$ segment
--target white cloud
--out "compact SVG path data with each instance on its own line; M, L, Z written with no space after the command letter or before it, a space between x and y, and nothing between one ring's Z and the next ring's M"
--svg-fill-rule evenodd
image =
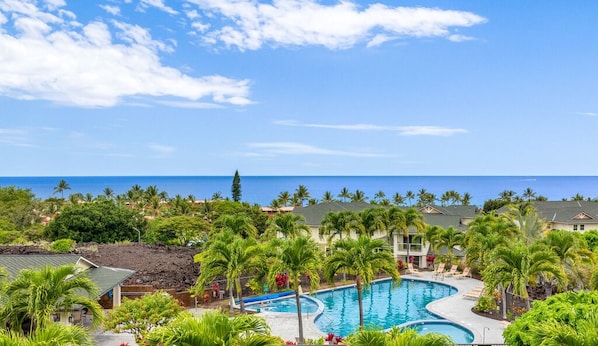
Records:
M359 43L366 42L368 46L375 46L389 40L407 37L441 37L457 41L467 37L451 33L451 28L468 27L486 22L485 18L470 12L445 10L435 8L413 7L391 7L377 3L362 9L355 3L348 1L342 1L332 5L324 5L312 0L281 0L265 3L249 0L188 0L205 12L221 19L223 24L206 33L205 41L211 44L219 42L229 47L234 46L242 50L256 50L266 44L274 46L285 45L297 46L312 45L319 45L332 49L342 49L349 48Z
M594 116L598 116L598 113L590 112L575 112L574 114L589 116L596 117Z
M374 153L362 152L357 152L334 150L326 149L306 144L294 142L257 142L255 143L249 143L248 146L254 149L259 149L260 153L253 152L246 154L249 156L267 156L290 155L314 155L337 156L366 157L387 157L389 156Z
M99 5L103 10L112 15L117 16L115 15L120 15L120 8L117 6L103 5Z
M469 36L454 34L449 36L448 35L448 39L453 42L461 42L468 41L476 39L474 38Z
M45 12L35 7L33 1L0 0L0 13L5 20L0 29L0 95L27 100L41 99L63 104L88 107L107 107L116 105L134 97L137 102L144 97L172 97L194 102L202 102L206 99L218 104L248 105L252 102L248 99L249 81L232 79L217 75L195 78L160 63L159 51L171 52L172 46L152 39L148 31L138 26L115 21L111 24L117 29L114 38L107 23L96 21L82 25L71 20L71 13L64 11L56 13ZM54 6L61 1L53 1Z
M172 8L164 4L164 1L160 0L141 0L140 5L142 8L153 7L172 15L178 14L178 12Z
M384 126L368 124L325 124L301 123L291 120L274 121L274 123L279 125L290 126L320 128L356 131L389 131L396 132L401 135L418 135L441 136L448 136L469 132L465 129L461 128L450 128L435 126Z

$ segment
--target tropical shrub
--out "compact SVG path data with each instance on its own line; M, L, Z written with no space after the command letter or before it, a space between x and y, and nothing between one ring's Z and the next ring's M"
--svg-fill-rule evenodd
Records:
M184 310L179 301L164 291L157 291L153 293L144 295L140 298L136 299L132 299L124 298L121 305L108 314L108 319L105 325L106 330L111 329L116 332L126 331L132 333L137 341L144 339L148 332L154 328L166 325L179 315Z
M492 296L483 296L478 299L476 306L474 308L475 310L483 312L494 311L496 311L497 306L495 298Z
M67 253L71 251L77 243L73 240L71 239L60 239L55 241L50 245L50 250L57 253Z
M535 301L530 310L517 319L506 328L503 334L506 342L510 345L515 346L558 345L598 345L598 291L582 291L580 292L569 292L558 294L548 298L544 301ZM564 342L567 337L569 341Z

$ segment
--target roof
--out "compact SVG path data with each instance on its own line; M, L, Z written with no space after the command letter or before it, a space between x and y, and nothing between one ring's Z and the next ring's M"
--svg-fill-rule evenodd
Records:
M114 287L121 284L135 273L133 270L98 266L81 256L73 254L54 254L48 255L30 254L28 255L0 255L0 267L6 268L10 278L14 278L22 269L34 269L46 266L58 267L65 265L74 265L84 268L92 281L99 287L99 296L101 296L109 291Z
M346 210L353 211L361 211L366 209L375 207L376 206L365 202L345 202L333 201L331 202L326 202L304 207L294 207L293 213L301 215L305 218L307 225L314 226L319 226L324 217L330 212L338 212Z
M594 223L598 223L598 203L589 201L534 201L533 205L537 213L545 220L549 222L567 223L571 224L580 222L589 224ZM499 213L507 212L509 210L507 206L498 209Z

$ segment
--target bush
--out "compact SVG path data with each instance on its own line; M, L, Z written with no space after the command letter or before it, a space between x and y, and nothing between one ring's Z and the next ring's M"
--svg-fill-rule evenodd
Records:
M75 240L69 239L60 239L53 242L50 247L50 250L57 253L68 253L73 249L76 244Z
M166 325L176 317L184 310L179 301L164 291L159 291L145 295L138 299L130 299L124 298L122 304L109 313L109 317L104 328L111 329L116 332L121 331L127 331L133 333L138 343L144 338L149 331L157 327Z
M496 301L493 296L484 296L479 298L477 303L474 309L478 311L485 312L492 311L496 311L497 306Z

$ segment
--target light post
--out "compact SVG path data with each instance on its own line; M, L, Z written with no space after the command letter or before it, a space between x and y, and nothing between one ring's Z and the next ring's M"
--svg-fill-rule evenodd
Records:
M133 228L136 232L137 230L138 236L138 243L141 243L141 237L140 230L138 228L134 227Z
M484 327L483 330L483 339L482 343L485 344L486 334L486 330L490 330L490 328L488 327Z

